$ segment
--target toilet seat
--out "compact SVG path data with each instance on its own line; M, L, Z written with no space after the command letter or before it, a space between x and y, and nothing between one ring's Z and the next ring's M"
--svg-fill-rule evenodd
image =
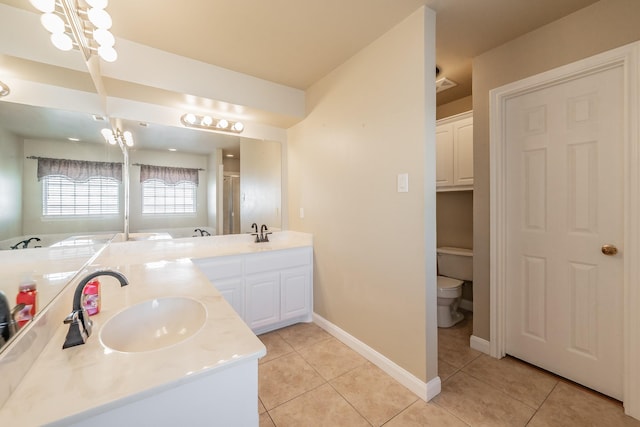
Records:
M454 288L460 286L464 283L462 280L455 279L444 276L437 276L437 287L440 289L447 289Z
M445 276L437 276L437 296L443 298L458 298L461 294L461 287L464 282L462 280L450 278Z

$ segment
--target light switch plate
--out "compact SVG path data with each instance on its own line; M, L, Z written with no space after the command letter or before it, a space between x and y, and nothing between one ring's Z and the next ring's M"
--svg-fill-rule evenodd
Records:
M399 173L397 177L397 192L408 192L408 184L409 186L408 179L408 173Z

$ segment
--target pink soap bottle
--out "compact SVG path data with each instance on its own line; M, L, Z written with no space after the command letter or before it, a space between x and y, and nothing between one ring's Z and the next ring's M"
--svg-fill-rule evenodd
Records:
M100 309L100 283L98 279L94 278L86 284L83 290L82 306L87 312L89 316L91 316L99 313Z

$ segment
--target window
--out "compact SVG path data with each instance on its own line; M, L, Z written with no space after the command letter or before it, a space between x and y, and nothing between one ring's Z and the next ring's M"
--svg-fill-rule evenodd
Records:
M42 177L43 191L43 216L66 216L115 215L119 214L119 181L113 178L101 177L92 177L86 180L74 180L62 175L50 175Z
M147 179L142 184L142 214L191 214L196 213L196 203L197 185L193 182L184 181L174 184L168 184L159 179Z

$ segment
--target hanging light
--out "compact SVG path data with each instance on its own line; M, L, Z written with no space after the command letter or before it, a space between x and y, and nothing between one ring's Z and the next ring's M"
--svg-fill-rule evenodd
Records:
M53 45L57 48L63 51L70 51L73 47L73 42L71 38L65 33L58 33L56 34L51 34L50 39Z
M114 133L113 129L105 128L100 131L101 132L106 142L112 145L118 144L121 148L125 146L130 147L134 146L134 142L132 134L130 131L121 132L120 129L116 128Z
M53 13L44 13L41 17L41 23L46 30L53 34L64 33L65 31L65 24L63 20L60 16Z
M103 61L112 62L117 60L118 55L114 48L115 38L109 30L113 23L111 16L105 9L108 4L108 0L87 0L80 2L73 0L30 0L31 4L39 11L43 13L41 20L42 25L52 34L51 41L59 50L69 50L76 46L83 54L87 61L95 52Z

